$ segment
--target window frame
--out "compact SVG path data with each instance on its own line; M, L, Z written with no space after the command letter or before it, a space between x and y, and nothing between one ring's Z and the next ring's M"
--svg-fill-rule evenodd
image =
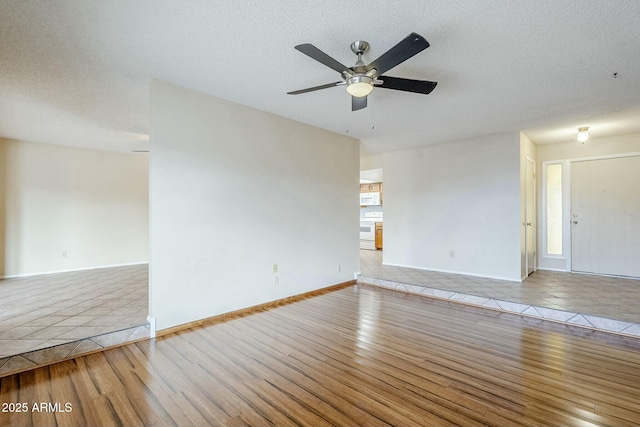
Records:
M568 177L568 165L566 160L543 161L542 168L541 198L542 212L541 218L542 226L542 237L541 241L542 245L541 251L544 258L567 260L568 250L569 250L566 235L568 231L564 221L568 211ZM562 252L559 254L550 254L548 251L548 220L547 216L548 212L547 208L548 206L547 190L548 178L548 166L561 165L561 193L562 216L561 221L562 227L561 231L562 247Z

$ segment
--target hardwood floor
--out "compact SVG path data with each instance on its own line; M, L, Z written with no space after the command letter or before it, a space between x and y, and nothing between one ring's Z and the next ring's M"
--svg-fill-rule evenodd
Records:
M194 328L0 379L0 401L4 411L13 403L27 403L27 412L0 412L0 426L54 426L221 425L225 426L422 425L569 426L603 425L624 426L640 424L640 341L571 328L386 290L359 286L351 287L207 327ZM43 402L59 412L35 412L32 405Z

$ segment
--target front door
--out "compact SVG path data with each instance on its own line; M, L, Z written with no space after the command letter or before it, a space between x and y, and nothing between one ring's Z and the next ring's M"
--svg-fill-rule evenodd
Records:
M572 270L577 272L640 277L640 156L572 162L571 167L571 200Z

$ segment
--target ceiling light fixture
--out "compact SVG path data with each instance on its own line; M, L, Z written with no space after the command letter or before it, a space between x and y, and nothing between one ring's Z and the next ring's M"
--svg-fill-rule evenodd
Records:
M368 95L373 89L373 79L369 77L362 75L357 75L352 77L347 80L347 90L350 95L357 97L364 97Z
M581 127L579 128L578 129L578 133L577 137L578 141L584 144L588 139L589 138L588 127Z

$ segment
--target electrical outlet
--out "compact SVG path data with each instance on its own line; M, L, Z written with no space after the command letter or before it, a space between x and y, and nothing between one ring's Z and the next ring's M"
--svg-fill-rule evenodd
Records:
M273 264L272 267L272 271L273 273L277 273L278 271L278 266L277 264Z
M67 258L68 256L68 250L67 252L66 250L62 252L62 256L63 258Z
M273 281L274 285L278 285L279 283L279 278L278 276L274 276Z
M455 257L455 252L456 251L452 250L450 252L450 257L453 258Z
M337 272L341 272L341 266L339 263L337 266Z

